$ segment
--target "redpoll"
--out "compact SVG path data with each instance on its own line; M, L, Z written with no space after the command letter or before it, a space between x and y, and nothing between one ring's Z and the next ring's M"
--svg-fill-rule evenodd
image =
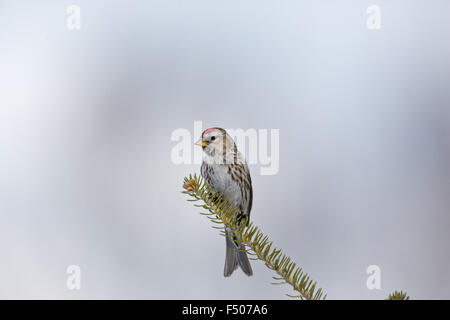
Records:
M207 183L213 190L222 194L234 206L239 208L238 216L245 216L249 218L252 205L252 200L253 194L250 173L246 162L242 154L238 151L234 141L223 128L209 128L203 132L201 137L196 144L201 146L204 152L203 162L201 166L201 174ZM229 228L225 228L226 242L226 255L224 271L224 277L230 276L237 267L239 265L245 274L251 276L253 272L244 246L238 242L236 237Z

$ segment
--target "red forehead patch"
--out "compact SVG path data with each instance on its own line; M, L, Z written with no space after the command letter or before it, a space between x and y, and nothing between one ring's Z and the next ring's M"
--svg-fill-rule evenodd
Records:
M203 131L202 136L207 133L215 130L219 128L213 127L211 128L209 128Z

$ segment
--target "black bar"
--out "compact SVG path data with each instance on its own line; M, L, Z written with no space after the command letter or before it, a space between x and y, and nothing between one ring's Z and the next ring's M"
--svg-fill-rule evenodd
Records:
M358 300L354 301L348 300L304 301L291 299L293 300L28 300L24 301L12 300L6 300L0 301L0 307L3 312L12 311L16 317L26 313L37 314L54 315L63 318L68 315L80 317L103 316L109 315L118 316L123 316L127 319L132 315L139 315L139 319L188 319L287 319L282 317L287 315L291 319L300 319L307 315L313 315L319 317L325 317L334 312L356 316L361 320L369 316L379 316L384 318L387 314L392 315L397 313L404 316L410 313L415 315L419 312L425 312L429 315L442 309L444 311L450 307L450 301L413 300L405 301L390 301L380 300L374 301Z

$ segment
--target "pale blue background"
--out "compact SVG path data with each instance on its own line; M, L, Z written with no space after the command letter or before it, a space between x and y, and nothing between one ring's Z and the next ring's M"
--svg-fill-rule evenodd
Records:
M270 286L272 274L262 263L253 263L255 277L247 278L239 271L227 280L222 276L225 251L225 242L179 191L185 174L199 171L199 165L174 165L170 160L171 134L177 127L192 130L193 120L202 120L205 126L280 129L280 172L274 176L260 176L258 166L252 166L254 189L253 221L327 290L330 299L382 299L395 289L405 290L414 298L433 299L450 298L450 1L195 1L34 1L0 0L0 298L283 299L291 290L286 286ZM81 266L83 287L79 292L66 290L66 267L74 263ZM70 32L66 26L66 7L72 3L81 6L82 29ZM366 8L373 3L381 6L381 30L373 31L366 29ZM380 265L382 290L366 289L366 267L373 264Z

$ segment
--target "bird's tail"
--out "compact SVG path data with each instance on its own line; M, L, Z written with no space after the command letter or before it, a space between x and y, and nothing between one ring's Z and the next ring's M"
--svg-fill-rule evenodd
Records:
M243 271L247 276L252 276L253 272L244 246L237 244L235 240L232 237L230 231L225 230L226 238L226 255L224 271L224 276L226 277L230 276L237 267L239 265Z

